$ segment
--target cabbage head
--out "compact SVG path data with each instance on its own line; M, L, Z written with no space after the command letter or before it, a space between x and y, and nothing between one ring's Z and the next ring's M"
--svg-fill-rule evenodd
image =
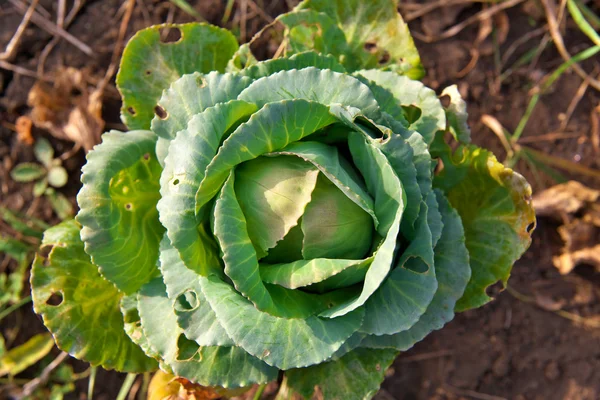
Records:
M109 131L88 155L77 200L80 210L76 218L47 230L31 276L34 306L60 347L73 356L104 368L137 373L159 369L204 386L234 389L284 378L287 389L309 399L317 386L325 399L362 399L374 396L393 358L454 318L454 313L481 306L491 300L485 289L499 282L505 286L513 264L529 246L534 219L530 187L522 176L499 163L490 151L471 145L465 105L455 85L440 92L447 102L418 80L424 74L419 55L393 0L307 0L277 20L285 35L277 58L257 62L249 45L240 46L231 32L208 24L160 25L139 31L126 46L116 83L123 97L122 118L129 132ZM160 40L164 29L177 29L182 37L174 43Z

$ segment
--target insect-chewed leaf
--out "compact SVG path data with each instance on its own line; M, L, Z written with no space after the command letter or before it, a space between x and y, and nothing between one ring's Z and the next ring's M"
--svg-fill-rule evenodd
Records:
M344 34L350 52L339 54L332 52L335 56L343 56L342 63L351 71L360 69L377 68L389 70L405 75L413 79L420 79L424 74L419 55L407 25L397 11L398 5L396 0L376 0L372 1L352 0L305 0L294 10L311 10L325 14L335 23ZM327 35L323 26L319 25L322 30L321 34L314 38L315 42L321 41L339 40L336 35ZM329 48L336 48L329 44Z
M443 140L443 136L439 134L431 149L433 157L440 157L444 166L442 170L434 179L434 186L442 190L461 217L464 228L472 275L463 296L456 305L456 309L460 311L481 306L492 299L486 294L486 288L500 280L505 287L513 264L530 245L532 231L535 224L535 215L531 200L531 187L521 175L502 165L489 151L473 146L460 146L453 154L450 148Z
M428 219L429 213L429 208L424 202L421 206L416 229L416 237L402 254L393 270L375 293L366 301L365 319L359 332L379 335L389 335L408 329L416 323L429 305L437 289L438 285L435 272L431 230ZM432 191L429 196L434 196Z
M438 286L436 293L424 314L420 318L411 328L393 335L371 336L363 338L359 346L373 348L394 348L402 351L406 351L432 331L441 328L454 317L454 308L458 299L462 296L471 274L469 266L469 255L466 247L463 226L459 215L450 205L441 191L435 190L436 195L443 222L443 229L435 247L435 269Z
M275 379L278 373L277 369L270 366L247 353L243 349L233 346L201 346L185 338L181 329L177 324L177 320L171 300L167 297L166 288L161 279L157 278L143 286L138 295L138 308L143 331L151 347L173 371L175 375L183 376L197 383L207 386L221 386L227 388L244 387L256 383L265 383Z
M233 346L234 344L217 320L214 312L205 298L200 285L198 273L186 267L182 261L176 249L172 245L166 235L161 242L160 249L160 267L168 296L172 303L179 325L188 339L194 341L200 346Z
M161 198L157 205L161 222L166 228L171 243L176 248L185 264L190 268L204 275L220 269L217 249L213 238L208 235L205 225L199 225L195 215L195 196L199 186L205 177L206 168L216 155L221 141L228 131L247 118L258 109L253 104L237 100L233 100L207 109L191 119L186 130L180 131L175 139L171 142L169 154L165 159L165 167L160 179L160 190Z
M404 109L404 117L409 123L408 128L416 131L421 134L428 144L432 143L436 132L446 130L446 118L444 110L440 101L434 91L418 81L412 80L405 76L400 76L392 71L369 70L356 72L371 82L371 86L379 87L381 89L372 91L377 98L383 95L382 88L390 92L396 100L396 104L387 101L383 104L388 106L382 110L392 115L397 114L398 107Z
M253 304L232 288L229 284L214 276L201 279L202 290L215 313L219 322L238 346L269 364L281 369L297 368L319 363L329 358L361 324L364 310L360 308L341 317L328 319L312 316L305 318L283 318L274 316L256 309Z
M224 72L228 62L239 46L234 36L227 30L207 24L189 23L191 24L166 24L149 27L136 33L125 48L116 80L117 86L123 98L121 118L130 129L149 129L151 121L155 114L162 115L164 110L156 109L158 101L164 89L168 88L171 83L183 75L196 72L205 73L212 71ZM179 31L181 38L175 42L165 42L161 37L161 33L170 30Z
M163 92L158 104L164 111L164 115L153 117L151 125L152 129L159 137L170 140L174 139L177 133L187 127L191 119L208 108L235 99L248 86L253 82L250 78L234 74L227 73L223 74L214 71L207 74L195 73L185 75L175 81Z
M306 399L311 399L317 387L322 394L323 398L328 399L361 400L369 399L378 391L379 387L385 376L385 372L397 355L397 351L388 349L382 350L363 349L359 348L348 353L339 359L302 369L292 369L285 372L288 386Z
M155 369L157 365L155 361L147 357L138 346L133 343L124 331L123 316L120 311L119 304L122 294L98 273L98 268L92 264L89 257L84 251L84 245L80 238L80 226L73 220L62 223L46 231L42 244L42 250L51 249L47 257L38 254L34 262L31 277L32 294L35 311L42 315L45 324L52 333L59 348L76 358L84 360L94 365L99 365L106 369L113 369L124 372L143 372Z
M156 207L159 197L159 178L161 169L155 154L156 135L148 131L134 131L126 133L113 131L103 135L103 142L87 155L88 162L83 168L82 182L83 186L77 197L81 209L77 216L77 221L83 225L81 236L94 264L98 265L103 276L127 294L133 293L158 273L156 262L158 258L158 245L165 230L159 221Z
M471 139L471 133L467 121L468 117L467 110L467 105L461 96L456 85L451 85L442 91L441 96L448 96L450 100L449 104L446 108L446 116L448 123L448 128L456 140L463 143L469 143Z

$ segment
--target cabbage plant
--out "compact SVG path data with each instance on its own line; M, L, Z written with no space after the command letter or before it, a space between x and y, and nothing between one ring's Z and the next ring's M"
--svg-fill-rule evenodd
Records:
M498 282L505 286L513 264L529 246L534 219L530 187L522 176L499 163L490 151L471 145L465 105L455 85L437 94L418 80L424 75L418 52L393 0L364 1L305 0L294 10L277 18L277 25L284 27L280 57L258 62L248 45L239 46L231 32L208 24L160 25L137 32L125 49L116 82L123 98L122 117L130 132L105 132L101 143L88 154L77 199L80 210L76 218L47 230L31 276L34 305L61 349L96 366L128 372L162 370L195 383L224 391L282 379L285 391L310 398L317 389L325 399L360 399L373 397L394 357L449 321L458 312L478 307L491 300L485 290ZM161 30L178 29L182 37L176 42L161 42Z

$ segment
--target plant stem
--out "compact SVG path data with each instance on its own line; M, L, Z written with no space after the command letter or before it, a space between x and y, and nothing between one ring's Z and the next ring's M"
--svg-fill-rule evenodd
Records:
M133 373L129 373L125 379L116 399L117 400L125 400L137 376L137 374Z
M287 384L287 377L288 376L284 375L277 394L274 400L292 400L293 398L293 391Z
M32 300L31 296L27 296L11 306L1 312L0 313L0 321L14 311L24 305L28 303Z
M141 388L140 392L138 396L138 399L142 400L146 400L150 379L150 373L146 371L143 375L143 379Z
M91 369L88 384L87 400L93 400L93 395L96 377L97 370L98 366L92 366Z
M263 384L259 386L253 397L253 400L260 400L261 396L265 389L266 388L266 384Z

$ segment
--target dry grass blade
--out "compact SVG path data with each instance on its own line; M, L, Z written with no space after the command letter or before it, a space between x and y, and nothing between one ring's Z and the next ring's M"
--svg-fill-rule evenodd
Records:
M14 65L6 61L0 60L0 68L8 70L24 76L28 76L39 80L48 82L52 82L52 79L43 76L35 72L19 66L18 65Z
M507 136L503 127L499 121L494 117L487 114L481 115L481 122L485 125L497 136L504 148L507 153L507 159L511 159L514 155L514 152L508 140Z
M507 50L503 53L501 60L501 66L504 67L510 58L519 47L524 44L528 42L532 39L540 35L544 34L547 30L547 26L545 24L544 26L526 33L522 36L513 42Z
M582 316L563 310L550 310L542 305L533 297L525 295L517 291L511 286L507 286L506 291L519 301L530 304L535 305L540 308L546 311L552 312L561 317L586 326L593 328L600 328L600 321L594 319L582 317Z
M572 58L571 54L568 51L565 46L563 38L560 32L559 24L555 15L555 4L550 0L541 0L544 7L550 33L557 49L562 58L568 63ZM588 75L578 63L572 63L571 66L576 73L584 80L589 80L589 85L595 89L600 91L600 81L593 78Z
M554 132L553 132L537 136L523 137L519 139L519 144L528 143L536 143L546 141L552 141L568 139L572 139L580 137L579 133Z
M87 45L75 37L48 20L35 11L34 12L31 17L31 21L33 22L41 28L53 35L61 37L89 56L93 56L93 50ZM26 13L27 7L18 0L8 0L13 6L23 13Z
M270 16L260 7L256 4L254 0L247 0L250 7L251 8L263 19L269 23L275 22L274 21L274 19Z
M47 382L50 377L50 374L70 355L65 352L61 352L52 362L45 367L40 376L36 378L24 385L22 393L18 400L23 399L29 398L36 389Z
M415 5L415 11L406 13L404 17L404 22L409 22L421 17L439 8L443 7L447 7L452 5L465 4L477 2L477 0L440 0L422 5ZM403 4L400 4L400 8L407 7ZM480 0L480 2L485 2L485 0Z
M565 130L577 106L585 94L589 86L589 79L585 79L581 84L576 92L569 105L566 112L565 111L564 117L561 122L559 130Z
M553 156L525 146L520 146L525 150L539 160L545 164L573 173L579 174L593 178L600 181L600 171L585 166L559 157Z
M40 55L38 62L38 66L37 71L40 76L44 75L44 69L46 60L48 56L61 39L59 36L55 36L48 44L44 49ZM75 0L72 8L69 12L64 20L59 16L57 19L57 23L61 28L65 28L69 26L82 8L83 4L82 0Z
M247 0L241 0L240 5L241 18L240 23L240 42L244 43L246 41L247 33L247 26L246 28L247 20L247 15L248 7Z
M449 38L459 33L468 26L474 23L488 19L497 13L501 11L512 7L525 1L526 0L506 0L508 1L501 2L481 11L458 24L457 24L438 35L434 36L430 36L414 31L412 36L426 43L431 43Z
M116 43L114 47L110 65L109 66L103 79L99 83L97 87L97 92L103 93L106 86L116 71L116 70L123 45L124 39L129 22L135 6L135 0L129 0L126 4L126 9L121 22Z
M600 104L596 108L591 111L590 119L591 121L591 140L594 151L597 155L600 154Z
M18 45L25 30L28 25L31 18L39 1L40 0L33 0L31 4L27 10L24 16L15 33L9 42L4 52L0 54L0 60L5 60L7 61L12 60L16 52Z

